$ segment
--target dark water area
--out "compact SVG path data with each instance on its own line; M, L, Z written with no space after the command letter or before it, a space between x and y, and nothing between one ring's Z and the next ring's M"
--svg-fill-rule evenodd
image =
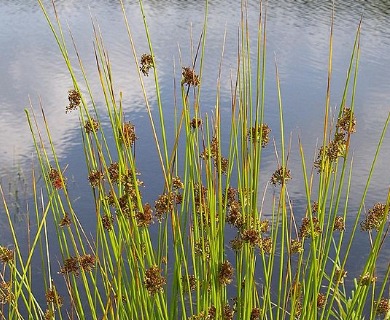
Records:
M43 106L61 164L67 167L68 185L81 216L81 222L85 224L94 223L95 216L91 210L89 189L77 113L65 114L68 90L73 86L53 36L36 1L32 0L0 0L0 46L1 50L0 69L0 183L13 204L12 210L23 217L26 203L31 195L28 190L31 168L36 167L33 145L24 110L33 104L40 122L39 105ZM312 158L322 137L329 50L329 39L332 1L270 0L267 6L267 70L265 120L273 129L272 134L278 144L278 109L274 62L276 59L280 74L282 97L285 116L285 132L291 135L292 147L289 160L293 178L289 186L289 194L292 202L298 203L306 198L301 179L301 164L298 146L298 135L302 140L308 163ZM331 91L331 105L335 110L340 103L356 30L362 16L361 48L355 108L357 120L357 133L353 136L352 147L354 159L354 171L349 215L353 217L356 213L383 125L390 109L390 1L346 1L335 1L335 15L333 53L333 71ZM143 98L133 65L122 13L118 1L56 0L58 12L64 28L66 38L70 40L67 24L72 32L89 79L97 79L96 65L94 60L92 19L99 24L112 63L116 92L122 92L126 118L135 124L139 140L136 147L139 166L147 197L151 203L162 190L158 159L151 146L153 142ZM173 114L174 78L180 79L181 66L191 65L191 36L195 47L201 33L205 7L203 1L189 1L169 0L159 1L145 0L145 9L157 61L164 108L168 121L168 128L174 126L170 119ZM225 31L226 40L221 79L221 107L227 115L231 105L231 74L236 71L238 32L240 21L240 2L232 0L210 0L202 98L202 111L211 110L215 104L216 84ZM366 201L367 209L377 202L385 202L390 182L390 134L387 133L378 160ZM137 1L126 1L127 12L138 54L148 51L141 14ZM354 262L350 267L359 273L359 265L368 250L368 235L362 233L356 246ZM253 47L255 42L259 3L249 0L249 20L253 35ZM264 176L271 175L276 165L274 152L271 148L263 154ZM0 234L9 236L0 208ZM92 80L91 89L99 96L99 82ZM153 79L146 79L147 90L153 88ZM97 100L98 108L104 109L104 99ZM152 106L156 106L156 97L152 97ZM390 252L390 244L383 251ZM222 128L227 135L229 128ZM383 268L389 263L384 259Z

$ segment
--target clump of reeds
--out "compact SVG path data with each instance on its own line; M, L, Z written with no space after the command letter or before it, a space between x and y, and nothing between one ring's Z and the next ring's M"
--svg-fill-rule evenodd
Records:
M242 2L242 26L240 38L237 81L232 91L230 134L226 137L221 134L221 118L218 80L216 105L211 117L199 110L199 93L205 76L202 57L191 61L191 66L183 66L180 80L181 108L176 114L173 141L168 141L156 62L142 1L139 1L150 51L139 56L134 47L131 26L126 17L125 3L121 3L134 59L142 86L146 76L154 77L157 100L156 113L151 109L145 88L143 92L160 163L163 181L152 181L162 185L161 195L155 195L154 203L145 200L143 184L138 171L135 144L143 138L136 135L137 124L125 120L121 93L115 92L110 64L99 31L95 28L95 48L101 89L105 96L106 110L98 112L91 91L87 90L90 81L80 60L81 79L77 78L69 55L58 15L51 21L46 7L38 0L57 41L75 86L68 93L69 105L65 107L65 113L78 111L87 168L84 181L91 186L91 203L96 214L96 228L92 236L81 225L68 188L65 166L57 158L46 119L43 130L49 140L48 147L43 141L43 133L31 111L26 111L37 153L45 189L39 195L33 178L36 226L27 255L22 253L21 243L14 229L10 211L5 200L5 210L13 236L14 248L0 246L0 302L4 318L23 318L23 310L36 320L70 317L85 319L349 319L375 318L378 314L388 318L389 302L385 290L390 269L379 279L375 274L376 262L385 239L390 197L368 211L365 218L361 218L371 173L355 219L347 217L352 171L349 155L350 140L358 125L353 111L359 56L360 25L357 31L336 124L332 127L329 102L332 52L332 31L330 37L328 90L325 104L323 140L312 167L312 175L308 176L305 155L300 144L302 172L290 172L284 136L283 108L277 64L276 71L280 126L272 129L280 132L280 141L275 143L279 155L274 173L265 179L276 188L269 216L264 215L260 187L262 153L271 140L271 129L264 121L266 46L266 16L262 4L258 23L255 78L257 82L252 84L252 58L246 14L247 2ZM361 274L355 277L353 285L346 288L344 278L351 276L345 268L358 225L364 231L370 232L371 248ZM288 184L298 175L302 175L306 194L304 215L296 216L289 200ZM43 284L46 298L44 304L33 290L31 260L38 250L41 256ZM62 260L56 262L51 259L47 228L55 228ZM207 0L203 31L196 56L204 57L206 48ZM101 117L109 118L109 126L102 126ZM313 192L313 181L318 181L318 192ZM389 118L377 147L379 151ZM351 90L353 95L348 107L346 102ZM350 230L348 239L345 229Z

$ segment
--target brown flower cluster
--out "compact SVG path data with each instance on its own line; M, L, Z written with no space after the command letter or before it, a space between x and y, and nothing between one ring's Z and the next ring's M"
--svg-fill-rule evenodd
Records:
M303 246L302 241L301 241L298 239L292 239L290 243L290 252L293 254L298 253L302 253L304 249L303 250Z
M322 165L326 166L331 165L335 163L339 157L344 157L346 153L346 145L348 137L352 133L356 132L356 119L353 112L350 108L344 107L342 112L336 123L336 132L333 139L326 146L322 146L319 151L316 161L314 163L314 167L317 168L318 172L322 172Z
M226 261L222 263L219 269L218 279L221 284L226 286L227 285L231 283L233 279L233 274L234 270L231 264L227 259Z
M100 126L98 121L92 118L87 120L84 126L84 128L87 134L93 133L98 131Z
M135 133L135 126L130 122L125 122L122 127L121 138L125 146L129 147L133 146L135 142L138 138Z
M119 180L119 166L117 162L114 162L110 164L107 170L108 170L109 177L110 179L113 183L117 183Z
M369 231L376 230L378 231L383 222L387 219L389 213L388 210L386 212L386 205L381 203L377 203L372 207L374 208L369 209L367 214L366 215L364 220L360 223L361 229L363 231Z
M58 190L63 189L65 186L65 179L60 172L52 167L50 167L49 176L49 178L54 188Z
M207 160L211 157L212 158L214 163L214 167L223 174L227 174L227 173L229 166L229 160L226 158L220 155L220 148L218 138L214 136L211 141L210 146L205 148L203 152L200 154L200 158L204 159L202 160Z
M194 247L194 251L196 256L204 257L206 261L210 259L210 244L208 240L207 239L203 239L196 242L195 241Z
M174 192L169 192L161 195L159 197L155 202L155 208L157 220L160 222L163 220L165 215L173 211L174 207L175 201L176 196Z
M88 180L91 186L95 188L96 187L98 187L103 180L104 179L104 175L102 171L96 170L92 170L89 175L88 178Z
M344 218L341 216L336 216L335 218L333 230L344 231L345 229L345 225Z
M142 211L138 211L136 214L135 218L137 222L138 227L147 227L153 222L153 218L152 214L153 212L149 203L145 203L145 204Z
M195 275L188 275L188 277L184 276L182 278L182 283L183 291L187 293L193 291L195 291L197 283L197 279L196 279Z
M368 272L366 272L366 273L360 276L358 284L362 286L367 286L377 281L377 277L372 275Z
M111 215L106 214L104 215L103 215L101 219L102 219L102 224L104 229L108 231L111 231L113 227L114 217Z
M260 320L261 310L260 308L256 307L252 309L250 317L250 320Z
M320 223L317 217L312 217L311 221L309 217L306 217L302 219L302 223L299 232L299 238L310 237L312 236L312 231L313 233L313 237L315 237L319 236L322 232L322 230L320 226ZM313 226L313 232L311 228L311 227L311 223Z
M0 282L0 305L3 305L11 302L13 298L12 287L12 286L11 282L7 282L4 281Z
M334 279L337 284L343 284L344 282L344 278L346 278L348 272L346 270L339 268L338 267L335 271L335 275Z
M64 265L60 270L61 275L62 274L67 274L72 273L77 276L78 276L80 272L80 268L87 272L91 271L94 266L95 268L96 260L95 256L88 254L84 254L86 255L71 257L65 260Z
M386 316L387 314L390 310L390 303L389 299L383 298L379 301L375 301L376 311L378 315Z
M141 60L140 65L141 63L140 70L144 76L148 76L149 74L149 70L154 67L154 63L152 55L148 54L144 54L141 56Z
M157 293L162 291L164 286L166 283L166 278L161 275L161 271L163 271L157 266L152 266L145 272L144 283L149 293L149 294L153 295Z
M70 226L72 221L71 220L68 213L67 214L65 211L64 216L61 220L59 224L60 227Z
M267 146L270 140L269 135L271 131L271 130L267 124L262 124L253 127L249 129L247 135L249 139L253 144L257 144L260 143L263 148Z
M357 132L356 131L356 119L354 114L351 108L344 107L341 116L338 118L336 126L337 129L344 134L353 133Z
M184 84L191 87L191 85L195 87L199 85L200 83L199 77L192 68L188 67L183 67L182 70L182 77L183 77L181 82L183 86Z
M227 303L224 307L223 312L223 320L233 320L234 314L234 309L228 304Z
M55 287L53 286L52 288L47 291L45 295L47 304L53 304L55 308L59 308L62 307L63 303L63 299L58 293Z
M10 263L14 258L14 251L3 246L0 246L0 263L5 263L3 264Z
M194 117L191 121L190 125L192 129L194 129L199 128L202 124L202 119L198 118L196 118Z
M77 109L80 106L81 102L81 96L79 92L77 90L73 89L68 91L68 96L69 104L66 108L66 113L70 112Z
M324 307L326 303L326 295L322 293L319 293L317 297L317 307L320 309L324 308Z
M286 183L287 181L291 179L291 172L287 168L280 166L273 174L270 181L275 187L277 184L282 185Z

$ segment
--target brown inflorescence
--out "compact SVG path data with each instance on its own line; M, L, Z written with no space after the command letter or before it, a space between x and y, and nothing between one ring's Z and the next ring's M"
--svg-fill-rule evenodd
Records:
M376 307L376 311L378 315L387 315L387 314L390 310L390 303L389 299L383 298L379 301L376 301L375 304Z
M256 307L252 309L250 317L250 320L259 320L260 318L261 312L260 308Z
M188 278L185 276L182 277L182 283L183 291L187 293L193 291L195 291L197 283L197 279L196 279L195 275L188 275Z
M266 147L269 142L269 135L271 131L271 130L267 124L260 124L262 125L255 126L249 129L247 135L250 141L254 144L260 143L261 141L261 145L263 148Z
M372 207L374 208L369 209L364 220L360 223L361 229L363 231L369 231L376 230L378 231L382 224L387 218L389 213L388 210L386 212L386 205L381 203L377 203Z
M70 112L77 109L80 106L81 102L81 96L79 92L77 90L73 89L68 91L68 96L69 104L66 108L66 113Z
M102 171L96 170L92 170L89 175L88 178L88 180L91 186L94 187L94 188L99 186L101 182L104 178L104 175Z
M52 167L50 167L49 176L49 178L54 188L58 190L63 189L65 186L65 179L62 175L59 170L55 169Z
M151 207L149 203L145 203L144 207L143 205L143 210L136 213L135 219L136 219L138 227L147 227L153 222L153 218L152 214L153 212Z
M142 53L140 65L141 63L140 70L144 76L148 76L149 74L149 70L152 68L154 68L154 63L153 58L151 54L143 54Z
M324 307L326 303L326 295L322 293L319 293L317 297L317 307L320 309L324 308Z
M367 286L375 282L376 282L377 278L376 276L372 276L369 272L364 273L366 274L360 276L358 284L362 286Z
M194 117L191 121L190 125L192 129L194 129L199 128L202 124L202 119L198 118L196 118Z
M290 252L293 254L298 253L302 253L304 249L303 250L302 242L298 239L292 239L290 245Z
M207 260L211 259L210 258L210 244L208 240L207 239L203 239L196 242L195 241L194 247L194 251L195 255L203 257Z
M180 178L181 177L175 177L173 178L172 179L172 185L173 189L177 190L179 189L183 189L184 187L184 185Z
M181 82L183 86L184 84L191 87L191 85L195 87L199 85L200 83L199 77L192 68L188 67L183 67L182 70L182 75L183 77Z
M0 246L0 262L5 264L8 263L9 263L14 260L14 251L3 246Z
M234 311L232 307L228 304L227 303L224 307L223 312L223 320L233 320L234 315Z
M99 122L96 120L92 118L87 120L84 126L84 128L87 134L93 133L98 131L99 129Z
M344 231L345 229L345 225L344 218L341 216L336 216L335 218L333 230L336 231L334 230L340 231Z
M259 249L265 254L270 254L272 251L272 238L270 237L264 237L266 238L261 238L258 244Z
M1 282L0 283L0 305L3 305L11 302L13 298L12 287L11 282L7 282L3 281Z
M155 202L155 208L157 220L160 222L163 220L165 215L173 211L174 207L175 199L175 195L173 192L169 192L161 195L159 197Z
M291 172L287 168L280 166L273 174L270 180L271 183L276 186L277 184L282 185L284 185L287 181L291 179Z
M240 236L238 236L236 237L229 242L231 249L237 252L241 250L243 246L243 241Z
M346 278L348 272L344 269L337 268L335 271L335 277L334 279L337 284L343 284L344 282L344 278Z
M228 211L226 217L226 222L234 227L235 227L240 230L243 226L244 225L244 221L241 212L241 207L239 202L235 200L228 205Z
M254 229L246 229L248 230L243 230L242 234L241 232L241 237L244 242L249 243L251 247L255 247L255 246L259 245L261 239L260 237L260 233L258 230Z
M153 295L159 292L163 291L163 288L166 283L166 278L161 275L161 271L163 271L157 266L153 266L146 270L144 279L144 283L149 294Z
M70 226L71 222L71 220L68 213L65 212L64 216L61 220L59 224L60 227Z
M311 237L311 236L315 237L319 236L322 232L320 225L320 223L317 217L312 217L311 221L309 217L306 217L302 219L302 224L299 231L299 237L302 238L307 237ZM311 230L311 222L313 225L313 230Z
M219 269L219 273L218 277L220 284L225 285L225 286L231 283L233 279L233 274L234 270L230 262L226 260L226 261L222 263Z
M345 107L344 106L341 116L338 118L336 126L343 134L351 133L355 133L356 131L356 119L354 114L351 108Z
M107 170L108 170L109 177L110 179L113 183L117 183L119 179L119 166L117 162L114 162L110 164Z
M89 272L90 271L94 268L96 263L96 259L94 255L88 254L86 254L79 257L79 262L80 266L85 272Z
M76 257L70 257L64 261L64 263L63 267L60 268L60 273L63 274L67 274L72 273L77 276L79 275L79 259Z
M59 308L62 307L63 303L63 299L58 293L55 287L53 286L52 288L47 291L45 295L47 304L53 304L55 308Z
M101 219L102 219L102 224L104 229L108 231L111 231L113 227L114 217L111 215L106 214L104 215L103 215Z
M135 133L135 127L131 122L127 122L123 124L122 128L121 137L123 142L125 146L129 147L133 146L135 142L138 138Z

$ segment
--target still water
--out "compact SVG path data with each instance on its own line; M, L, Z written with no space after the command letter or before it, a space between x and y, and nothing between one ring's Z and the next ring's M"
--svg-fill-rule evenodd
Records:
M2 132L0 136L0 177L7 186L21 176L27 181L34 162L34 150L24 111L32 103L37 109L41 103L44 108L61 163L69 166L70 185L78 196L76 200L84 210L82 196L89 193L85 186L86 177L77 114L65 114L67 91L73 87L66 68L50 30L35 0L0 0L0 46L1 50L0 69L0 125ZM285 114L285 132L291 133L293 146L290 158L290 169L300 175L300 163L297 145L298 135L302 138L308 159L312 159L322 132L322 121L325 102L331 9L331 1L270 0L267 5L268 55L267 71L266 122L276 129L272 132L277 140L278 114L274 62L276 58L280 74L282 95ZM355 214L379 137L390 107L390 1L344 1L336 1L334 40L334 52L331 105L336 107L340 102L356 29L362 15L361 54L355 106L357 121L357 132L353 137L354 169L356 173L352 179L351 215ZM57 8L65 29L69 25L90 78L96 77L93 49L93 35L91 17L100 25L113 68L114 79L117 92L122 91L126 108L126 118L135 123L140 141L137 151L140 171L152 200L161 190L162 186L152 182L157 173L151 168L158 168L158 158L148 152L150 129L136 73L131 67L132 61L119 1L56 0ZM204 11L204 1L156 0L145 0L145 8L158 65L163 95L163 104L168 116L173 107L173 78L180 76L180 65L187 66L191 63L191 33L196 43L201 31ZM236 65L237 32L240 21L240 0L210 0L202 102L205 110L215 105L215 89L225 30L226 40L221 87L222 107L228 112L230 104L230 74ZM386 134L366 203L368 209L376 202L385 200L390 181L390 135ZM148 51L137 1L126 1L128 15L139 54ZM289 187L291 199L303 199L304 190L301 183L293 179ZM249 19L255 29L258 13L258 1L249 1ZM275 171L275 155L270 151L265 157L265 171ZM98 81L91 81L92 89L98 92ZM153 86L149 78L145 84Z

